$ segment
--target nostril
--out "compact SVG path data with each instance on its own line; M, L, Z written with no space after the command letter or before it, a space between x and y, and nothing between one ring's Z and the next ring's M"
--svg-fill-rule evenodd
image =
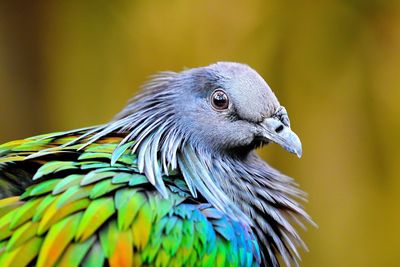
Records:
M279 125L275 130L276 133L279 133L285 128L281 125Z

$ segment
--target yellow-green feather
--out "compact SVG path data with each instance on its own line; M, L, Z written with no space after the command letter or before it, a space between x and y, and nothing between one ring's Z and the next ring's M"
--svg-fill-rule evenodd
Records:
M114 214L115 210L114 206L114 202L112 198L108 197L109 198L105 198L97 199L92 201L87 208L84 213L81 221L75 235L75 240L81 240L81 241L85 240L93 234L98 228L101 225L111 216Z
M149 205L145 202L141 209L138 211L138 215L137 216L133 222L131 228L132 229L133 243L134 246L141 250L146 246L149 239L152 228L152 213L150 209L149 210Z
M62 208L58 208L57 201L53 202L53 204L49 206L45 213L44 214L39 224L38 230L38 234L42 234L46 232L49 228L60 220L64 218L68 215L72 214L80 210L86 209L90 204L90 201L87 199L81 199L63 206Z
M16 197L12 197L1 199L0 200L0 218L9 212L15 209L23 204L23 202L19 201L19 197L17 195Z
M23 205L17 208L14 213L11 221L9 227L11 231L28 220L31 219L35 212L37 207L43 199L44 198L38 198L27 202Z
M81 263L87 253L95 241L95 236L92 236L92 237L82 242L75 242L69 245L68 247L58 262L58 266L61 267L78 267Z
M24 244L13 250L8 251L1 255L0 260L0 266L5 267L14 267L27 266L37 255L40 249L43 242L42 238L34 237L24 243Z
M78 213L67 217L61 221L53 225L50 229L45 238L38 257L37 266L40 267L51 266L55 264L65 249L73 238L79 225L81 214Z
M23 225L18 228L13 234L8 242L7 247L7 251L9 251L21 245L28 240L35 236L37 231L38 226L37 222L28 221Z

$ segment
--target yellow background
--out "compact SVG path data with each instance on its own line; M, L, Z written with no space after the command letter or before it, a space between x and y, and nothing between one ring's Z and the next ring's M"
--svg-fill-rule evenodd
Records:
M250 64L265 78L289 113L293 128L303 141L304 157L300 160L275 145L260 150L264 157L274 166L297 179L309 196L306 208L320 227L302 233L310 249L308 253L303 252L303 266L400 266L400 5L400 1L358 0L342 0L300 1L278 0L218 1L214 0L130 1L0 1L0 142L47 132L76 128L105 122L118 112L150 74L163 70L180 70L186 67L202 66L220 60L238 61Z

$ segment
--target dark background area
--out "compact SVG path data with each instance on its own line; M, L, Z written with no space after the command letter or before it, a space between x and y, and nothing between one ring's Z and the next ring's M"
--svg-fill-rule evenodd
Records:
M289 113L293 128L303 140L304 157L300 160L273 144L259 151L264 158L274 166L297 179L303 189L309 193L309 202L304 205L319 226L302 233L311 252L302 253L304 266L395 266L399 264L400 241L400 152L400 1L355 0L290 1L284 0L215 1L211 0L193 1L41 1L0 1L0 142L48 132L77 128L105 122L120 110L150 74L164 70L181 70L185 67L203 66L220 60L244 62L255 68L267 81Z

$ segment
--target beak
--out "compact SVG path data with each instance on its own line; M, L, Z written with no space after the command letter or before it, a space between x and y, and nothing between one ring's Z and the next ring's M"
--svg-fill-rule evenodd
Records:
M281 146L286 150L297 155L300 158L302 155L302 146L301 142L299 138L291 129L289 123L283 123L287 121L283 120L283 121L276 117L272 117L264 120L261 125L262 127L262 137L277 144Z

